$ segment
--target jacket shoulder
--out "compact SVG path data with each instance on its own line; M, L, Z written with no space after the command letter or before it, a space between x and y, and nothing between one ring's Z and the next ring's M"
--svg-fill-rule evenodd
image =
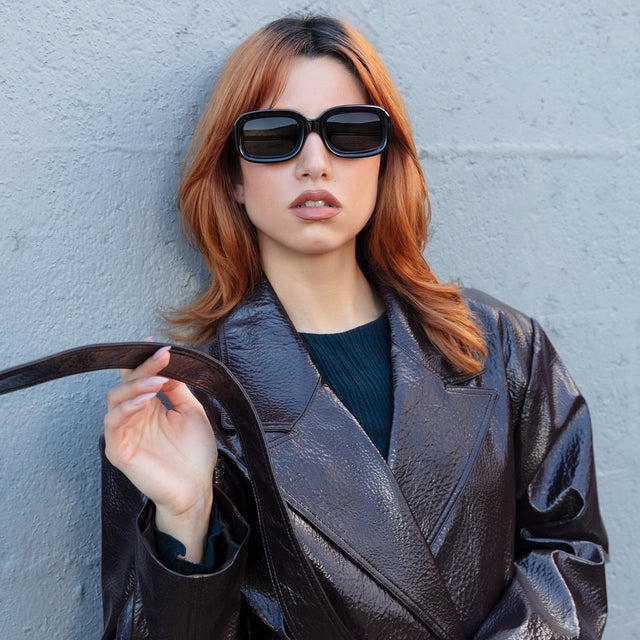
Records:
M514 308L486 293L476 289L464 289L460 294L482 329L488 349L500 347L507 359L517 350L520 356L526 358L539 334L543 333L537 322L526 314Z
M492 326L496 327L501 324L505 324L513 328L518 328L522 331L531 333L533 321L531 317L490 295L480 290L469 288L465 288L461 293L462 298L480 322L488 328Z
M472 312L483 333L487 353L485 361L485 369L487 373L503 369L511 394L514 398L520 396L529 384L534 362L545 345L551 346L543 331L536 321L527 315L484 292L474 289L463 289L462 298Z

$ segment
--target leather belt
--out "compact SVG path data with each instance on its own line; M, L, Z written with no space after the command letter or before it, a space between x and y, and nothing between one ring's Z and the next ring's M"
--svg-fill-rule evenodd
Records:
M161 371L162 375L185 383L214 397L231 416L241 441L257 509L261 535L272 581L278 597L287 629L294 640L350 640L351 636L331 605L296 535L274 475L259 418L247 394L234 376L221 362L196 350L172 345L170 364ZM98 344L76 348L5 370L0 372L0 395L70 375L103 369L136 368L164 344L159 343L134 342Z

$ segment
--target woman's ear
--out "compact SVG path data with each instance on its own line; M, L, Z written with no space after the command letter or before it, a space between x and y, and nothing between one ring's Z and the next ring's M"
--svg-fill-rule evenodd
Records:
M244 204L245 200L244 195L244 185L241 183L236 183L234 186L234 196L236 201L240 204Z

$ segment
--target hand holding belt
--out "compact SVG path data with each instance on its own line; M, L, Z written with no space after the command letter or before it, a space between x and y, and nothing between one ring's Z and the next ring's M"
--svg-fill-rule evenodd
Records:
M261 535L272 581L277 594L288 632L294 640L349 640L351 636L331 605L297 538L275 479L261 425L255 410L245 391L233 375L221 362L202 353L185 347L172 346L170 364L160 372L164 376L183 382L216 398L232 418L244 450L257 510ZM70 375L106 369L134 369L164 345L157 342L99 344L76 348L0 372L0 395Z

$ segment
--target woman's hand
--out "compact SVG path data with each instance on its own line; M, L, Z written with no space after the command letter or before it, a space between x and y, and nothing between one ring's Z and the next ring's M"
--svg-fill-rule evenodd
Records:
M108 397L108 412L104 418L106 449L106 455L110 462L127 476L132 483L156 504L156 525L158 529L176 538L186 546L185 558L192 562L201 562L213 499L212 478L217 456L215 438L204 410L185 384L159 376L159 372L167 366L170 360L169 347L164 347L134 370L121 370L122 383L109 390ZM174 407L169 411L156 396L160 390Z

